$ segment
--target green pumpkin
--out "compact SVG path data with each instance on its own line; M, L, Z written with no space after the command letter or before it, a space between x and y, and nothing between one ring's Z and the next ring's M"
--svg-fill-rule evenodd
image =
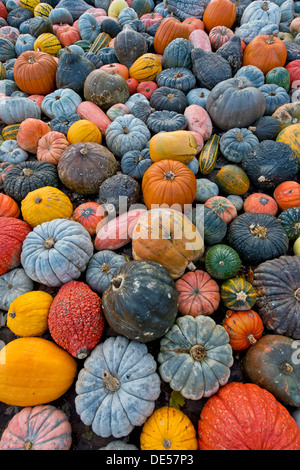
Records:
M105 111L115 104L120 103L125 103L130 97L129 87L125 79L120 74L113 74L101 69L97 69L90 73L85 81L83 91L85 100L91 101Z
M245 128L234 128L229 130L222 135L220 139L220 150L223 156L225 156L227 160L237 163L241 162L245 153L250 149L254 147L259 144L258 138L249 130Z
M222 280L225 280L236 276L242 265L241 260L238 254L234 249L227 245L223 244L218 244L208 249L205 258L205 267L207 272L214 278Z
M294 240L300 236L300 207L293 207L283 211L278 218L282 225L287 235L290 240Z
M159 370L162 380L168 383L173 390L180 392L183 397L193 400L198 400L204 397L208 397L214 394L218 391L219 387L226 384L230 375L230 368L233 363L232 347L229 344L229 336L223 326L216 324L214 320L209 317L202 315L194 317L186 315L177 319L176 323L160 342L160 351L158 355L158 361L160 364Z
M224 304L228 309L237 311L242 310L250 310L254 305L256 301L257 296L256 292L251 283L242 278L237 277L229 279L222 283L221 288L221 298Z
M249 348L243 361L243 370L251 382L267 390L285 406L300 407L300 402L299 384L300 382L300 371L299 350L293 339L279 335L265 335Z
M227 231L227 225L224 220L220 217L210 208L203 205L199 205L192 210L192 222L197 228L200 234L204 233L203 234L205 244L212 245L216 244L221 242L225 236Z
M58 63L56 74L56 87L60 89L64 88L73 89L76 93L81 94L83 90L84 84L87 77L96 67L92 62L80 54L67 47L60 57Z
M268 72L265 78L265 83L268 84L275 84L279 86L284 88L288 93L290 89L290 77L289 73L287 69L283 67L276 67Z
M192 68L191 55L191 51L193 50L193 46L189 40L182 38L177 38L172 41L168 44L163 53L162 65L164 69L174 67L182 67L190 69Z

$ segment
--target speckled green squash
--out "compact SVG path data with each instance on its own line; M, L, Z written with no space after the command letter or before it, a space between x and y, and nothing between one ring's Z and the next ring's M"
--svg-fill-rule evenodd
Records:
M283 211L279 216L278 219L281 223L287 235L290 240L294 240L300 236L300 207L293 207Z
M220 190L227 194L240 195L245 194L248 190L250 186L250 182L248 177L246 173L243 169L237 166L229 164L222 167L219 171L216 176L215 182L219 186Z
M288 70L284 67L275 67L274 69L270 70L267 74L265 78L265 83L268 84L275 84L279 86L284 88L288 93L290 89L290 76Z
M251 283L242 278L237 277L229 279L222 283L221 288L221 299L225 306L231 310L239 311L242 310L250 310L254 305L256 301L257 296L256 292Z
M194 317L186 315L177 319L176 323L160 342L160 351L158 357L158 362L160 363L159 372L163 380L168 383L173 390L179 391L186 399L198 400L204 397L208 397L214 394L218 391L219 387L226 384L230 375L230 368L233 363L232 349L229 343L229 336L225 329L220 325L216 324L214 320L209 317L201 315Z
M231 278L236 276L242 265L241 260L238 254L234 249L227 245L223 244L218 244L208 249L205 258L205 266L208 273L213 277L217 279L223 280Z

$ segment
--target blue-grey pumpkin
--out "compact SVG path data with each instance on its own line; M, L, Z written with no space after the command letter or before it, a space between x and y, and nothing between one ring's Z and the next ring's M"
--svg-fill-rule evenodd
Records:
M106 129L106 143L108 148L114 155L121 158L127 152L131 150L142 150L150 139L151 138L151 134L148 128L143 121L135 117L131 114L126 114L128 115L121 116L115 119Z
M123 265L127 262L125 256L118 254L113 251L109 250L105 250L97 252L93 255L89 262L87 266L86 275L86 280L87 284L91 287L91 289L100 294L102 294L109 286L110 282L113 277L115 270L119 267Z
M22 268L15 268L0 276L0 310L8 311L10 305L16 298L25 293L32 291L34 287L34 283L28 276Z
M275 84L265 84L258 88L263 94L265 98L266 106L264 115L270 116L280 107L290 102L290 98L289 95L285 89Z
M258 138L249 130L245 128L234 128L230 129L221 136L220 141L220 150L223 156L225 156L228 160L233 162L238 163L242 161L243 157L247 151L259 144Z
M20 147L15 139L11 139L4 141L2 145L0 147L0 162L20 163L26 161L28 158L28 153L25 151Z
M122 172L138 180L142 179L146 171L153 163L150 157L150 152L149 148L145 148L140 151L136 150L129 151L124 154L121 160L121 166Z

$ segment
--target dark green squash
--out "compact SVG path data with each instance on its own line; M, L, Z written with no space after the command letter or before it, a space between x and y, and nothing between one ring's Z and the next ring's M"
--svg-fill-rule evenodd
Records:
M250 381L262 388L267 390L285 406L300 407L300 393L299 389L300 377L300 372L299 349L292 339L281 335L265 335L249 348L243 360L243 370Z
M56 84L57 88L68 88L73 90L79 94L81 94L83 90L84 84L87 77L97 67L89 59L67 47L60 57L58 63L56 74Z
M130 339L142 342L149 342L161 337L173 326L177 315L177 310L178 294L173 280L166 269L161 265L155 262L139 260L129 262L125 265L117 268L108 288L104 292L102 298L102 306L105 317L108 323L117 333Z
M140 184L132 177L122 173L119 173L108 178L100 185L98 201L107 212L118 215L120 210L123 213L129 211L130 206L137 203L140 197Z
M275 84L278 86L283 87L288 93L290 89L290 76L288 70L284 67L275 67L274 69L270 70L267 74L265 78L265 83L268 84Z
M108 17L109 18L105 18L101 23L101 27L102 31L108 34L113 38L114 38L122 31L122 27L119 24L119 23Z
M293 207L285 210L280 214L278 218L287 234L287 235L290 240L294 240L300 236L300 207Z
M257 293L257 299L256 306L265 326L276 334L289 336L296 339L300 338L300 256L282 256L282 257L264 262L257 267L254 271L254 275L253 286Z
M163 53L162 64L164 69L167 68L182 67L190 69L192 68L191 53L194 47L189 40L182 38L177 38L170 42L165 49Z
M83 92L85 100L91 101L105 111L115 104L120 103L125 103L130 97L129 87L126 81L121 75L108 72L102 69L96 69L89 74L84 84Z
M198 86L211 90L218 84L231 78L232 78L232 72L231 67L227 60L213 52L205 51L200 48L194 48L191 53L192 63L192 69L197 81Z
M224 238L226 234L227 230L227 225L222 218L217 215L213 210L208 207L199 204L196 208L193 208L192 213L192 223L196 226L198 230L201 235L203 234L205 244L209 245L213 245L221 242Z
M168 110L169 111L173 111L179 113L184 113L185 108L188 106L188 102L185 93L181 90L165 86L162 86L154 90L150 98L150 103L151 107L158 111Z
M40 35L44 33L52 33L53 35L53 25L51 21L48 17L35 17L31 19L29 27L29 34L37 38Z
M118 59L114 49L110 47L106 47L99 50L96 55L103 63L103 65L107 64L116 63L118 62Z
M238 252L239 256L247 263L251 265L257 265L267 260L281 256L287 253L289 243L288 238L280 222L273 216L269 214L259 213L245 213L236 217L228 226L227 237L229 245Z
M275 140L281 129L280 125L278 121L275 117L271 116L263 116L253 123L249 128L258 139L260 142L264 140Z
M236 276L242 265L241 260L237 252L231 247L227 245L223 244L217 244L210 248L207 252L205 256L205 266L206 270L212 277L217 279L224 280L232 278Z
M240 68L241 68L243 60L243 52L241 44L241 40L238 35L233 35L227 42L217 49L216 54L224 58L229 64L231 68L232 72L233 77Z
M162 111L155 111L151 113L146 122L147 126L151 132L155 133L162 132L168 132L180 130L184 130L187 126L187 121L183 114L178 113L171 111L164 110Z
M126 24L121 32L117 36L114 41L114 49L120 63L124 65L129 69L131 66L139 57L148 52L148 46L146 40L143 35L133 29L130 25Z

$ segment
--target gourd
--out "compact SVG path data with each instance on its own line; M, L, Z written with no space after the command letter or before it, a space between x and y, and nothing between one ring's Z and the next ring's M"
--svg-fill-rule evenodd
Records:
M222 154L225 158L231 162L239 163L242 161L243 157L248 150L254 147L259 144L258 138L249 130L245 128L234 128L230 129L223 134L220 139L220 150Z
M0 444L0 450L70 450L72 442L72 432L71 425L66 414L61 410L51 405L39 405L34 407L27 407L18 412L9 422L1 437Z
M20 214L20 210L18 204L10 197L2 193L0 195L0 217L10 217L19 218Z
M128 84L122 76L118 74L113 74L104 70L97 69L91 72L84 83L84 89L83 91L85 100L93 102L95 104L105 111L115 104L118 103L125 103L128 99L130 95Z
M111 121L107 114L103 111L95 104L89 101L83 101L78 106L76 111L79 116L83 119L89 120L95 124L100 130L102 135L104 136L107 128Z
M196 180L197 184L197 190L195 198L196 203L197 202L204 203L205 201L211 197L216 196L219 194L219 189L217 185L211 181L205 178L201 178Z
M148 46L146 40L140 33L136 31L129 25L125 25L122 30L122 31L118 33L114 42L114 49L117 56L119 62L124 65L125 65L129 70L138 58L142 56L148 52Z
M186 273L174 283L178 292L178 310L181 315L190 315L194 317L200 315L212 315L218 308L220 301L220 290L218 285L215 280L212 279L209 274L202 270L198 270Z
M281 257L266 261L262 263L255 269L253 285L257 292L257 302L256 306L265 326L276 334L281 335L285 335L296 339L300 338L299 306L299 256L281 256Z
M126 337L143 343L152 341L163 336L172 326L175 320L177 313L177 302L178 296L174 282L166 269L158 263L151 261L135 260L129 262L124 265L117 268L108 288L104 292L102 296L102 306L105 317L110 326L119 334ZM149 312L151 312L151 324L148 323Z
M279 67L283 67L287 59L287 50L285 44L281 40L272 34L268 35L261 34L252 39L247 46L244 52L243 59L243 66L253 65L259 68L265 75L274 68Z
M89 233L92 236L96 235L97 228L99 223L103 220L106 215L104 208L98 203L94 202L87 202L81 204L77 206L72 215L72 220L80 223Z
M290 102L290 98L287 92L284 88L279 86L275 84L266 84L259 87L260 91L264 94L266 103L265 115L271 115L281 106Z
M36 154L39 139L46 134L51 130L47 123L40 119L28 118L21 122L19 128L17 135L17 142L20 147L25 151L31 153Z
M95 142L101 145L102 141L102 136L101 132L98 127L94 123L90 121L85 119L80 119L82 120L77 121L71 125L69 129L67 134L67 138L70 144L73 144L79 142L83 143L86 142Z
M196 78L196 82L199 87L204 88L211 90L221 82L226 81L232 78L232 72L231 67L227 60L213 52L203 50L199 47L195 47L191 52L192 64L192 69L193 73Z
M13 340L0 350L0 367L1 371L0 388L0 396L2 402L9 405L25 407L45 404L55 400L64 394L71 386L75 377L77 369L77 365L74 359L65 351L51 341L42 338L34 337L26 337ZM13 379L13 386L8 385Z
M299 138L300 125L298 124L293 124L289 126L288 126L279 132L276 139L277 142L281 142L287 144L297 156L299 164L300 166L300 147L298 142Z
M19 146L16 140L12 139L9 139L2 143L2 144L0 148L0 161L3 162L16 163L20 163L26 161L28 158L28 153Z
M250 310L255 304L257 299L257 295L256 291L251 283L241 277L233 277L223 282L221 286L221 299L225 306L231 310L237 311L241 311Z
M21 263L25 271L33 281L39 282L52 287L59 286L72 280L78 279L85 270L89 260L93 254L93 245L89 233L78 223L73 221L61 219L55 219L51 221L43 223L34 228L30 235L26 237L22 247ZM43 265L38 264L43 258Z
M106 212L111 215L112 212L116 214L122 213L125 209L129 210L130 206L134 206L140 199L140 184L130 176L119 173L108 178L100 185L98 201Z
M54 165L57 166L60 158L65 149L70 145L67 139L63 133L55 131L50 131L41 137L38 141L36 153L37 159L39 161L45 161Z
M192 220L199 232L204 238L205 244L212 245L219 243L223 240L226 234L227 230L227 225L225 221L215 212L210 208L203 205L199 205L192 209Z
M191 105L187 106L184 112L184 116L187 122L187 130L196 132L200 134L206 142L212 135L212 122L206 110L200 106L194 104Z
M0 299L0 309L7 312L11 303L18 297L25 293L33 290L33 281L28 277L23 269L18 267L11 270L0 276L0 291L1 295Z
M237 215L237 211L235 207L227 198L220 196L215 196L211 198L210 198L205 202L205 206L211 208L217 215L223 219L226 224L227 224L233 220Z
M164 86L160 86L153 92L150 98L149 103L150 101L150 106L156 110L163 110L174 111L178 113L183 113L185 109L188 104L187 97L184 92L178 89Z
M197 450L198 447L195 428L189 418L179 409L169 406L165 406L155 410L143 426L140 436L140 444L141 450L159 450L163 451L186 450Z
M164 49L162 61L163 68L182 67L186 68L191 69L192 65L191 58L191 53L193 46L188 39L180 38L176 38L168 44L168 46Z
M50 33L41 33L35 41L34 46L34 50L38 52L44 52L49 54L53 56L55 56L60 49L62 48L62 45L58 38L54 34Z
M85 81L88 76L91 72L95 70L95 65L89 60L85 57L68 47L66 47L65 51L61 55L58 62L57 67L55 79L56 81L56 87L59 89L63 89L67 88L72 90L79 94L82 94L83 89Z
M196 80L195 76L190 69L180 67L171 68L165 69L158 73L156 77L156 81L159 87L165 86L183 91L184 93L188 93L196 84Z
M214 169L217 159L219 148L219 144L220 138L217 134L213 134L208 140L205 144L199 156L199 170L203 175L207 175L211 173Z
M230 246L222 244L217 244L209 248L205 256L205 266L206 270L212 277L216 279L225 280L236 276L241 267L241 260L237 252Z
M161 339L158 357L160 375L163 381L169 383L171 388L176 391L180 391L181 395L188 399L196 400L213 395L218 391L219 387L226 384L230 375L230 368L233 363L232 349L229 344L229 335L221 325L217 325L213 319L209 317L201 315L194 317L188 315L179 318L169 332Z
M81 97L73 90L69 88L60 88L44 97L42 104L42 109L43 113L51 119L54 119L59 117L63 117L76 113L77 108L82 101Z
M157 76L162 70L162 66L161 62L159 58L156 54L150 53L145 53L136 59L130 67L129 70L129 74L130 78L135 78L138 82L155 80Z
M176 160L182 163L188 163L194 158L197 153L197 141L195 137L191 132L184 130L180 130L176 131L159 133L150 138L149 144L151 161L156 162L167 159Z
M232 311L228 310L226 314L223 324L223 326L228 333L230 338L229 343L234 351L239 351L247 349L252 345L256 343L259 338L261 338L264 329L262 321L260 317L256 312L252 310L242 311Z
M18 296L10 305L7 314L7 326L15 335L23 337L41 336L48 330L48 315L50 307L53 301L53 297L46 292L40 291L31 291Z
M146 121L146 124L149 130L154 134L160 132L169 132L186 129L187 125L187 121L185 117L181 114L171 111L163 110L165 111L155 111L149 115Z
M0 275L4 274L8 271L17 267L20 265L20 257L22 249L22 245L24 241L27 236L31 231L30 226L25 222L21 220L17 219L13 217L1 217L0 220L1 259L0 264Z
M300 184L296 181L285 181L276 186L273 194L276 201L281 210L285 210L289 208L300 206Z
M41 119L41 110L35 102L24 97L7 97L0 100L0 117L3 122L8 125L13 124L18 124L22 122L28 118Z
M209 399L201 412L198 424L198 444L200 450L250 450L295 450L300 448L300 438L299 429L294 419L292 419L287 409L269 392L254 384L233 382L221 388L218 393ZM275 430L284 426L288 432L278 434Z
M298 207L295 207L287 209L285 211L281 212L281 213L278 218L287 234L288 238L293 241L300 236L300 222L299 218L300 208Z
M148 351L146 345L133 341L121 336L110 337L95 347L91 354L84 362L84 366L79 372L75 387L76 391L75 404L76 410L84 424L91 427L94 433L102 437L114 436L116 438L127 436L136 426L141 426L154 411L155 402L160 394L160 379L156 371L156 363L153 357Z
M250 181L247 174L244 169L236 165L229 164L223 166L218 172L216 176L215 181L218 186L220 190L227 194L240 195L244 195L248 190L250 186Z
M101 301L98 295L90 289L88 285L83 282L75 281L70 281L62 286L59 290L53 302L50 307L48 319L48 325L51 336L56 343L74 357L80 359L86 358L99 342L101 338L104 326L104 317L102 313Z
M115 271L118 267L123 266L127 262L125 256L117 254L111 250L103 250L93 255L88 264L86 271L86 283L96 292L102 295L105 290L109 287L111 279L112 279Z
M140 151L136 150L126 152L121 159L121 168L123 173L129 175L134 178L141 181L143 177L148 168L153 164L153 162L150 157L150 150L146 148Z
M245 212L260 213L268 213L276 217L278 210L278 205L275 199L268 195L263 193L251 193L245 200L243 204L243 208Z
M233 26L236 16L236 8L235 4L227 0L212 0L207 6L204 11L203 17L203 21L205 25L205 28L209 31L216 26L225 26L229 28Z

